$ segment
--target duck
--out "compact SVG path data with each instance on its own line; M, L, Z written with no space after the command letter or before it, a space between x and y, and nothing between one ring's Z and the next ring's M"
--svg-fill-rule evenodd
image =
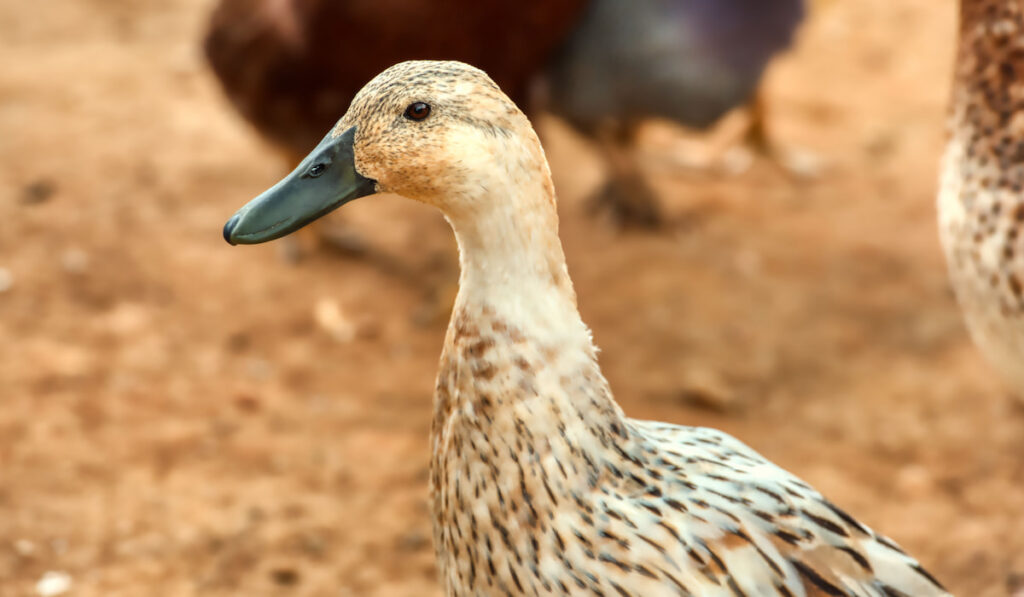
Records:
M1019 0L962 0L959 11L960 23L948 122L948 138L942 161L937 200L938 228L952 287L973 340L1013 393L1024 399L1024 192L1024 106L1016 94L1024 79L1024 3Z
M610 176L594 196L592 206L609 211L619 227L658 228L665 220L633 148L639 123L652 117L665 118L694 129L706 130L732 109L747 106L753 115L749 138L754 147L770 153L763 96L758 92L766 64L791 45L795 30L805 15L804 0L533 0L517 2L513 11L502 3L412 0L220 0L210 16L203 42L204 53L219 84L235 108L294 165L319 141L365 81L398 60L443 58L470 62L490 73L515 102L533 113L549 112L568 122L578 133L595 144ZM338 57L360 55L356 63Z
M930 597L949 594L936 579L894 542L856 520L806 483L722 431L628 418L616 401L599 366L591 332L581 319L559 236L555 191L544 150L528 118L481 69L456 61L408 61L387 68L360 90L345 114L292 173L238 210L225 224L222 235L231 244L257 244L285 236L345 203L382 192L393 193L439 209L453 228L460 254L459 289L445 338L434 391L430 441L429 503L439 578L446 595L793 596L853 595Z

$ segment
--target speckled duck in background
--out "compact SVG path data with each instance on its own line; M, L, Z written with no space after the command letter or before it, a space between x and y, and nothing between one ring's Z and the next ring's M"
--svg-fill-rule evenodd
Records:
M461 285L445 340L435 394L431 439L430 505L441 582L447 595L748 596L936 596L948 594L912 557L826 500L809 485L771 463L734 438L715 430L628 419L615 401L599 368L590 332L580 318L559 238L554 190L544 152L527 118L482 71L458 62L404 62L384 71L359 92L344 117L294 172L237 212L223 229L230 243L259 243L281 237L347 201L378 192L393 192L440 208L452 225L460 247Z
M938 201L939 228L952 283L974 341L1019 397L1024 397L1024 0L962 0L960 11L960 35L951 102L950 135L943 162Z

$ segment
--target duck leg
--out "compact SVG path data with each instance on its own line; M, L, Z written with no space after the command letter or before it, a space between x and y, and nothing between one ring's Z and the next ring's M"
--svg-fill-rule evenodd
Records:
M702 141L681 142L668 161L675 168L702 173L737 175L747 171L759 155L788 177L798 180L814 179L826 167L822 158L808 151L780 146L773 140L768 123L768 108L764 93L759 88L748 102L741 106L742 112L731 113L720 120Z
M797 149L781 147L773 141L769 133L767 124L768 114L763 87L759 87L747 106L750 120L741 143L757 153L767 158L785 174L794 178L803 179L814 178L820 174L823 166L821 159L807 151Z
M606 184L591 198L591 210L596 211L604 209L609 210L616 223L622 226L653 228L662 225L662 216L660 206L657 196L644 178L634 151L634 143L637 127L632 124L615 123L600 127L595 135L605 163L608 169L608 178Z
M745 133L745 142L752 148L765 155L771 156L775 152L774 147L770 140L767 129L767 115L765 95L761 87L759 87L748 104L748 110L750 118L749 126Z

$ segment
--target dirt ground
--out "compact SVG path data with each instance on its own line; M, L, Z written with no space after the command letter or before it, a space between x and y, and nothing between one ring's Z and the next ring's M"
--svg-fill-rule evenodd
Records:
M398 270L318 252L294 266L282 261L279 246L231 248L221 240L221 226L234 209L282 175L284 163L230 110L205 69L196 44L211 0L54 0L44 3L1 0L0 16L0 596L33 595L69 586L68 595L438 596L425 500L430 394L445 323L420 324L425 277L451 256L448 234L439 216L398 198L379 197L346 207L347 221L397 258ZM762 158L737 175L696 172L670 164L683 138L665 125L651 125L643 141L651 176L672 214L668 232L617 232L606 220L585 216L584 199L602 176L593 150L551 119L540 123L560 192L563 240L585 318L602 348L602 365L625 410L633 416L723 428L810 482L860 519L896 539L960 596L1002 596L1024 568L1024 409L1003 390L970 343L950 293L936 237L933 204L955 27L954 0L862 0L826 4L803 29L797 49L774 66L767 81L774 135L785 146L814 153L825 167L813 180L793 179Z

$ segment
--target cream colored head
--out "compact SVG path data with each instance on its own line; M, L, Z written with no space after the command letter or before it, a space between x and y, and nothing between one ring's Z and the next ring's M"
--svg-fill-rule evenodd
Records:
M547 166L539 142L527 118L484 72L467 64L451 61L409 61L390 67L367 84L355 97L348 111L332 132L336 136L355 126L354 159L357 172L377 182L377 191L394 193L432 205L451 215L480 208L480 200L493 200L499 196L480 192L502 177L518 178L518 171L541 170L548 181Z
M333 129L290 175L241 209L225 226L225 239L234 244L253 244L281 237L349 201L376 192L391 192L438 207L451 219L468 221L491 208L551 212L554 195L547 163L538 139L527 118L484 72L464 63L448 61L411 61L395 65L374 78L355 97L349 109Z

